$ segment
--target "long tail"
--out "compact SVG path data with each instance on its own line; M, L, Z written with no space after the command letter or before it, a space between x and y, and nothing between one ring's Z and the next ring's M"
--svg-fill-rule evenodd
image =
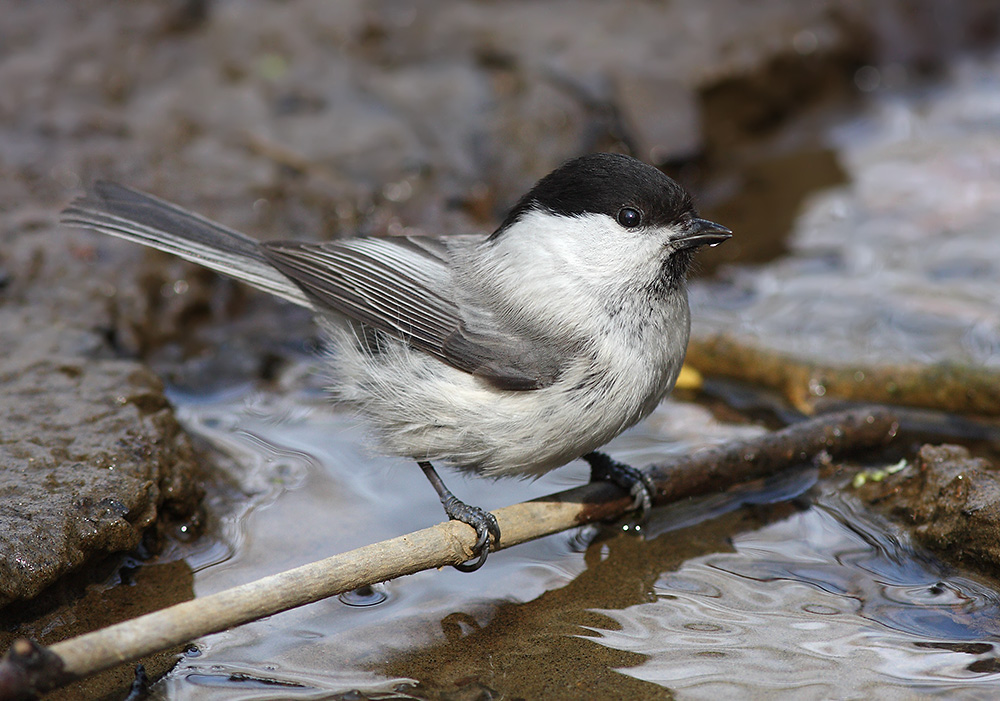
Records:
M61 221L66 224L86 228L162 250L247 283L255 287L305 307L314 307L298 286L267 262L256 240L167 202L109 181L97 181L85 195L73 201L61 214Z

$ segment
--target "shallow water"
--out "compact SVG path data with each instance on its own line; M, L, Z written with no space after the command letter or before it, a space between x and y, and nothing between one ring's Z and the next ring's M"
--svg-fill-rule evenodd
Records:
M1000 595L988 586L955 573L906 544L832 493L818 495L805 510L759 529L734 536L732 553L715 553L687 560L678 570L663 573L653 586L657 601L604 613L622 628L596 631L603 645L648 655L647 661L625 673L671 688L685 698L785 696L799 698L911 698L915 694L990 696L1000 688L996 643L1000 641Z
M1000 367L1000 231L1000 98L1000 54L985 58L956 60L940 81L873 93L862 109L823 129L819 139L835 152L849 182L813 195L802 208L788 244L791 255L764 266L729 269L720 281L692 287L694 334L732 333L741 340L812 362L838 366L920 363L943 363L991 368Z
M669 689L684 698L768 696L804 698L867 697L905 698L927 693L976 699L1000 692L996 647L1000 642L1000 595L984 583L949 569L852 505L810 470L722 495L655 511L642 536L584 528L493 554L484 569L468 576L450 569L420 573L353 596L325 601L199 640L156 690L161 699L326 698L351 691L403 697L485 688L507 697L573 697L582 674L595 694L608 689L655 698ZM326 409L315 394L275 395L247 390L209 398L174 397L187 427L236 459L232 475L241 497L215 495L213 505L223 513L216 530L190 553L198 596L435 523L442 517L437 497L414 465L369 455L362 430L352 417ZM646 423L611 444L612 455L641 464L670 451L689 450L710 441L759 431L754 427L720 425L701 407L670 400ZM445 480L463 499L492 508L571 487L586 480L586 466L575 463L534 483L476 480L449 473Z

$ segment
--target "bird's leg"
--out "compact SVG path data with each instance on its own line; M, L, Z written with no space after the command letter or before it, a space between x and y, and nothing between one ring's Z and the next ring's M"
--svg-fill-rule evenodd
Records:
M595 451L582 455L582 459L589 463L591 467L591 482L606 480L620 487L633 496L633 508L639 509L642 517L646 516L652 505L652 499L656 492L656 488L649 476L637 469L625 464L613 460L605 453Z
M471 506L459 500L444 484L431 463L420 460L419 465L439 496L447 517L465 523L476 529L478 539L473 549L477 559L453 567L463 572L471 572L480 568L485 562L490 550L490 536L492 536L494 546L500 543L500 530L495 515L479 507Z

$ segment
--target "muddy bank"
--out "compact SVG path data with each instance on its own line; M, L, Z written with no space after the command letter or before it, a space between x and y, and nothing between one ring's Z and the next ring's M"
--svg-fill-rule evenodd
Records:
M61 581L58 590L52 589L28 604L8 607L3 616L4 627L0 632L0 647L6 650L18 637L27 637L46 645L190 599L193 595L193 573L183 560L148 565L130 557L108 557ZM74 701L80 699L106 699L110 701L121 701L135 678L135 663L127 663L45 696L46 701ZM138 661L152 678L160 676L173 666L182 650L174 648L149 655ZM94 581L103 583L95 587Z
M145 530L166 512L182 517L192 514L202 494L193 452L163 396L161 382L143 365L134 361L100 357L72 344L92 345L93 339L58 324L42 328L10 325L10 313L0 309L0 381L4 388L4 401L0 406L0 567L0 606L33 597L54 581L91 558L136 548Z

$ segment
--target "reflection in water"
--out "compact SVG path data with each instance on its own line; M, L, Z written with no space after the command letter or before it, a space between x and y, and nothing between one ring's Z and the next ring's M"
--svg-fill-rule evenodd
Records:
M339 595L339 600L347 605L359 607L375 606L384 602L388 599L388 593L386 587L382 582L374 585L366 585Z
M356 689L375 697L491 692L527 698L567 698L567 689L604 697L652 698L761 695L906 697L931 691L973 694L1000 689L995 643L1000 642L998 594L974 580L952 573L837 496L821 495L811 470L655 512L642 537L594 528L554 536L495 554L482 572L430 571L306 607L202 639L156 690L163 699L259 699L324 698ZM413 465L368 455L362 431L351 417L312 407L310 397L236 394L182 405L186 425L237 459L231 476L244 501L229 498L212 546L195 552L228 553L199 567L194 585L199 596L436 522L441 516L436 496ZM611 453L638 462L655 457L654 429L660 428L659 452L694 449L705 434L720 439L756 430L717 423L699 406L664 403L650 423L615 440ZM491 508L560 490L586 479L586 467L574 464L535 483L455 479L454 490Z
M664 572L653 587L658 600L620 610L601 610L621 628L594 629L602 645L647 655L645 663L622 672L679 691L684 697L701 698L717 693L730 697L781 693L803 698L910 696L933 691L997 693L1000 683L995 663L1000 635L1000 595L977 582L948 572L941 564L917 552L836 496L826 496L804 511L733 539L734 553L715 553L689 560L674 572Z
M831 129L828 139L849 176L849 184L812 196L799 217L788 245L793 255L762 267L727 270L724 280L692 286L693 327L696 338L735 332L741 341L812 362L836 366L945 363L997 369L1000 365L1000 245L996 223L1000 217L1000 99L1000 55L984 60L963 60L950 67L942 85L874 95L862 112Z

